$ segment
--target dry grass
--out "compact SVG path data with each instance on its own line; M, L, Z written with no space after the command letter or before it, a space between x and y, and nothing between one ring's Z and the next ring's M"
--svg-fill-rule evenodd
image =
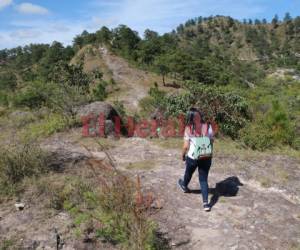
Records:
M272 181L269 177L265 176L260 176L256 178L258 180L262 187L268 188L272 186Z
M2 145L0 149L0 195L12 195L19 190L24 179L27 178L40 176L40 175L49 171L47 164L48 154L42 150L35 142L29 141L21 142L23 141L18 141L8 145Z
M236 155L242 160L251 160L255 159L257 160L265 158L267 156L276 154L277 155L283 155L298 159L300 160L300 151L295 150L288 147L275 148L271 150L267 150L263 152L262 151L254 150L251 149L243 146L240 142L231 140L232 139L227 138L224 138L220 139L216 139L214 145L214 151L216 154L231 155L229 156Z
M181 149L183 143L183 139L181 138L168 138L164 139L160 138L155 138L150 140L157 145L165 149Z
M155 168L155 163L156 165L155 161L151 160L144 160L146 161L141 161L130 163L126 167L127 169L132 170L150 170Z
M58 210L64 210L71 214L75 224L74 233L79 237L84 237L86 230L94 232L97 237L118 245L124 249L134 249L138 250L147 249L165 249L165 247L157 246L159 242L155 235L156 227L154 223L148 219L151 206L155 196L151 193L144 194L142 190L142 184L139 178L136 180L132 179L116 169L113 164L109 159L109 154L106 160L90 159L81 163L81 167L73 169L64 174L54 173L43 177L36 182L36 193L38 197L43 197L43 201L48 200L46 206Z
M279 180L279 182L285 184L283 183L287 183L289 179L289 175L288 171L285 170L281 167L283 166L276 166L275 169L275 178Z

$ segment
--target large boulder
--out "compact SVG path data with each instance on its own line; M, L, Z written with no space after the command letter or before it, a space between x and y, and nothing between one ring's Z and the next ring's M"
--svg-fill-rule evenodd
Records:
M47 163L50 168L57 171L64 170L64 168L70 165L72 166L75 164L87 159L92 159L103 160L106 158L106 154L104 152L93 149L89 152L88 149L77 143L73 140L67 137L62 134L56 134L46 139L40 144L41 148L49 154Z
M88 153L86 149L76 144L75 144L71 141L66 140L59 135L54 135L54 136L47 139L41 144L41 148L47 152L49 153L49 157L48 162L49 167L56 170L63 170L66 165L70 163L76 163L88 158Z
M113 120L113 117L118 115L117 111L109 104L105 102L98 101L80 107L76 109L76 114L79 119L82 117L92 114L97 117L98 117L100 113L103 113L105 117L106 120Z
M95 117L96 131L98 131L99 125L97 121L97 119L101 113L103 113L105 118L105 135L108 136L113 136L114 134L114 118L115 116L119 116L117 112L113 107L113 106L105 102L97 101L77 108L76 113L77 119L80 119L89 115L93 115ZM93 124L93 122L90 123Z

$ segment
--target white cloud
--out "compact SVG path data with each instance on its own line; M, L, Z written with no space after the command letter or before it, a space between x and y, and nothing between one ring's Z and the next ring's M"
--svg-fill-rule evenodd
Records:
M71 44L74 37L79 34L84 30L91 32L96 31L104 25L110 28L113 28L120 24L124 24L137 31L142 35L145 29L148 28L162 33L169 32L181 23L185 22L187 19L199 16L222 15L229 15L237 19L248 18L253 18L265 11L266 11L266 4L262 4L262 0L219 0L217 1L205 0L113 0L108 1L102 0L90 0L80 9L75 10L78 15L68 18L60 19L56 19L55 14L41 17L37 16L28 18L21 15L14 19L9 21L10 28L3 28L0 32L2 39L0 39L0 48L14 47L31 43L50 43L56 40L66 44ZM24 3L16 6L16 10L22 13L31 14L45 14L50 12L42 7L28 3ZM70 12L74 12L70 5ZM1 3L9 0L0 0Z
M0 30L0 35L3 37L0 40L0 49L6 48L10 48L27 45L31 43L50 43L50 44L54 41L58 41L66 45L71 44L74 37L79 34L84 30L89 30L89 26L92 21L82 21L52 20L44 20L39 18L34 20L27 20L25 19L21 20L12 22L13 31L9 30Z
M31 29L20 29L15 31L11 33L10 32L10 37L13 39L31 39L37 37L39 37L41 34L41 32L37 30Z
M119 10L112 10L112 14L118 18L119 23L123 23L137 30L141 33L147 28L153 29L158 31L161 33L170 31L180 24L188 19L200 16L221 15L229 15L235 18L239 19L252 17L263 12L264 8L263 4L259 3L259 0L246 0L242 1L238 0L220 0L216 1L206 0L148 0L147 1L141 0L123 0L122 8Z
M47 9L41 6L32 4L30 3L23 3L21 4L16 6L16 10L21 13L24 14L36 14L41 15L48 14L49 12Z
M1 10L8 6L12 4L14 2L11 0L0 0L0 10Z

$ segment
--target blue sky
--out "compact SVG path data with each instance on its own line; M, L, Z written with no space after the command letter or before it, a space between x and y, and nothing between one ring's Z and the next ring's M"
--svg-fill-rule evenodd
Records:
M20 45L25 45L31 43L50 43L55 40L62 42L66 45L71 43L75 35L79 34L84 30L94 32L104 25L113 28L120 24L125 24L137 31L142 35L145 29L149 28L160 33L169 32L188 19L199 16L222 15L229 15L237 19L250 18L266 18L269 20L277 13L281 19L287 11L294 17L300 14L300 0L220 0L216 1L208 0L99 0L38 0L0 0L0 49L14 47Z

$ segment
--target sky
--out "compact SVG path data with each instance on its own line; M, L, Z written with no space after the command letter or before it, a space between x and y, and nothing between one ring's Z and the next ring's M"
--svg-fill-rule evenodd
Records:
M65 45L71 44L74 37L83 31L94 32L104 26L111 28L117 27L120 24L124 24L137 31L142 36L145 29L149 29L157 31L161 34L172 31L181 23L198 16L225 15L241 20L245 18L260 19L265 18L270 21L276 13L282 19L287 11L294 17L300 14L300 0L184 0L84 0L7 0L0 0L0 49L16 47L32 43L51 43L55 41L61 42Z

